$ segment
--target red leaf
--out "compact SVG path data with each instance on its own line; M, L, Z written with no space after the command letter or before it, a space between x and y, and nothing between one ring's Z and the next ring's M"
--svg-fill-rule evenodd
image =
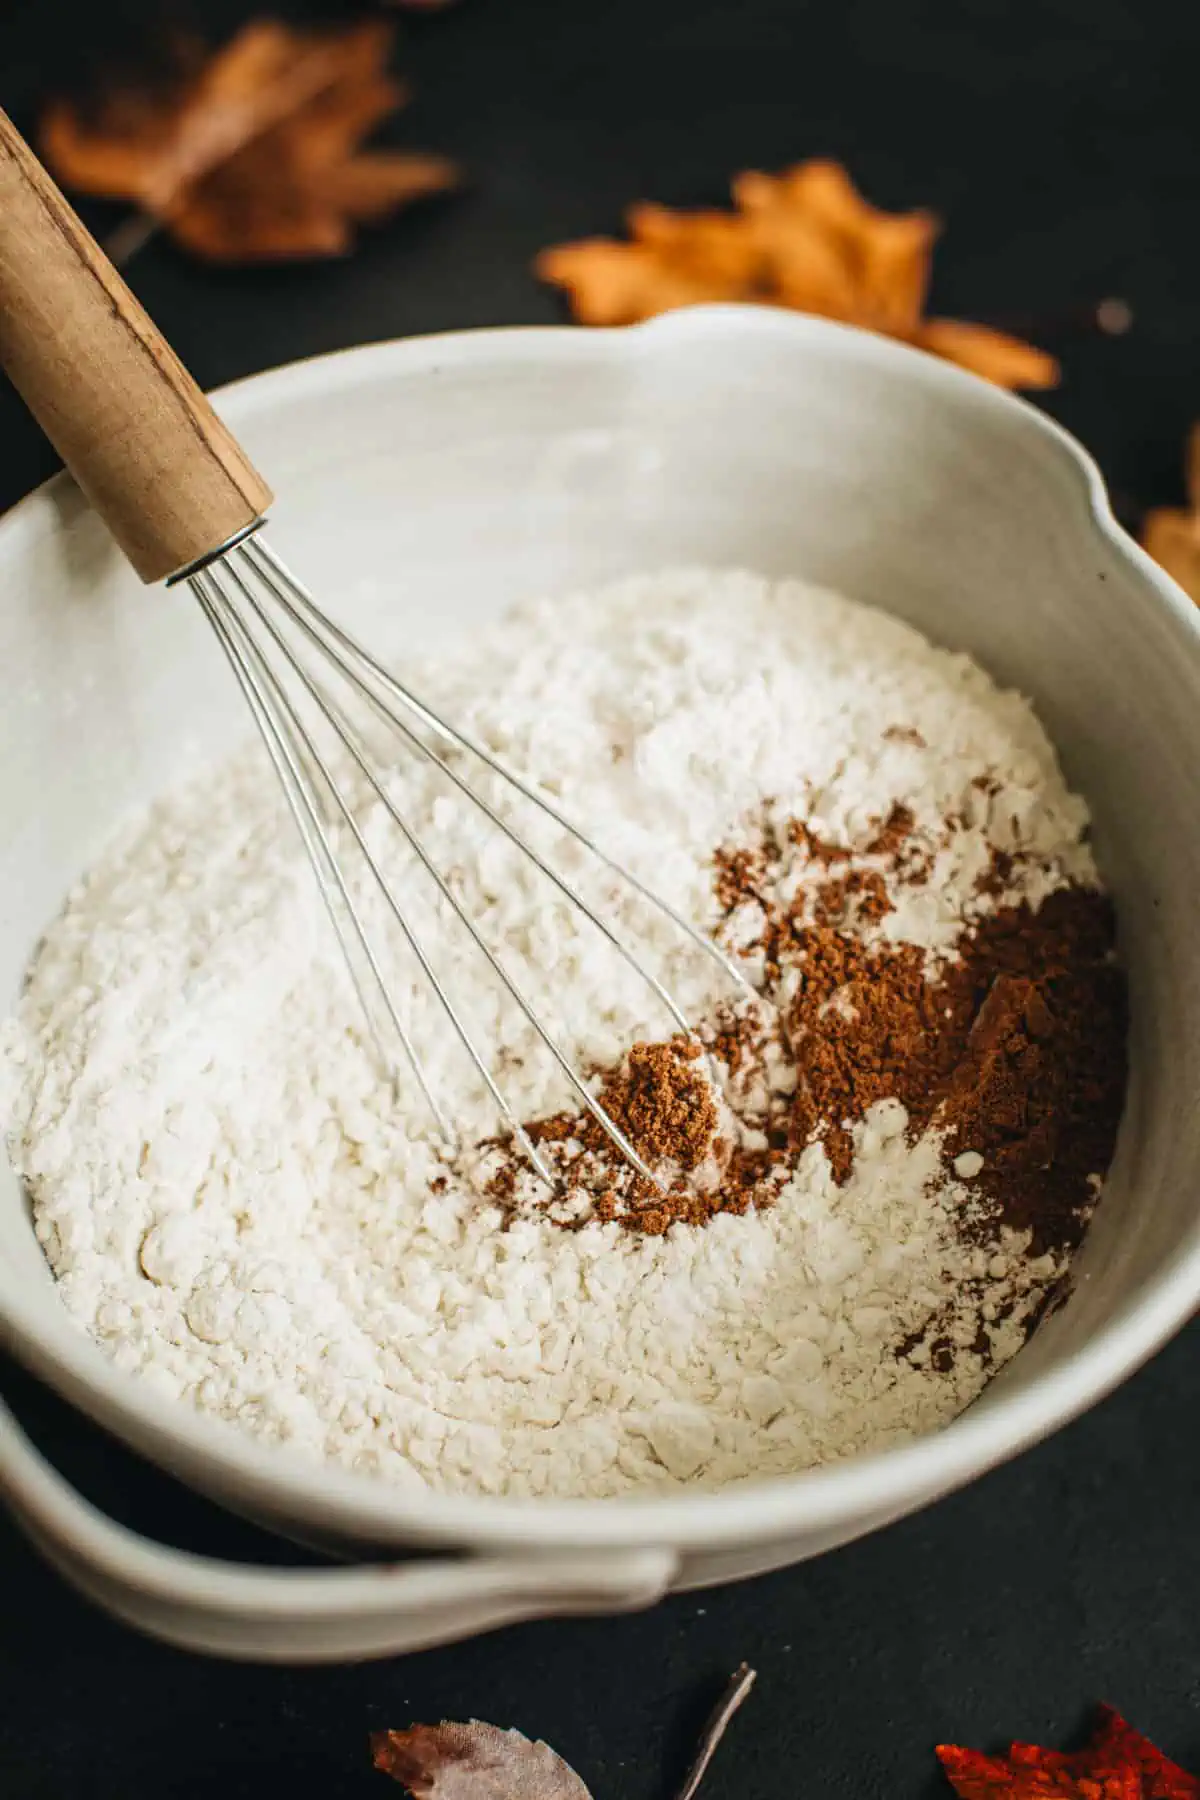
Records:
M991 1757L957 1746L938 1746L937 1753L948 1778L961 1800L1200 1800L1200 1781L1169 1759L1111 1708L1102 1708L1091 1742L1078 1752L1065 1752L1014 1742L1007 1756Z

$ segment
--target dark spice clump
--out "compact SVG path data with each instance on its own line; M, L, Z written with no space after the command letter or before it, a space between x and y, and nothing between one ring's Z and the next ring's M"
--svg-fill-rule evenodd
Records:
M1113 954L1115 921L1107 898L1089 889L1067 888L1052 894L1037 911L1023 905L986 917L963 937L957 957L930 979L924 952L910 945L867 946L845 932L815 926L797 934L802 982L785 1024L798 1070L792 1122L793 1145L822 1141L837 1181L847 1180L853 1163L851 1128L876 1101L895 1097L906 1109L912 1136L934 1123L946 1133L946 1162L970 1150L984 1159L972 1184L998 1222L1032 1232L1032 1252L1070 1247L1079 1240L1094 1193L1091 1178L1103 1174L1111 1161L1126 1083L1126 990Z
M1032 1232L1031 1252L1074 1246L1082 1235L1095 1195L1095 1186L1112 1159L1126 1083L1126 987L1114 963L1066 964L1027 974L997 976L976 1016L962 1058L947 1087L941 1108L950 1152L973 1150L984 1158L976 1180L1004 1224Z
M533 1141L556 1148L554 1163L565 1187L582 1188L590 1194L589 1217L605 1222L615 1221L642 1235L662 1235L675 1223L704 1224L716 1211L744 1212L757 1203L756 1190L782 1150L773 1155L736 1150L730 1137L722 1135L716 1094L701 1045L682 1034L665 1041L636 1043L621 1064L605 1075L595 1097L667 1188L650 1183L630 1168L591 1112L559 1113L527 1124ZM511 1140L504 1141L508 1155L489 1185L489 1196L502 1204L510 1203L516 1186ZM732 1062L750 1050L750 1035L731 1019L719 1033L721 1046Z
M668 1160L685 1173L693 1172L710 1154L718 1117L713 1091L703 1067L701 1045L680 1035L666 1042L640 1042L634 1045L624 1063L604 1080L598 1098L610 1117L619 1125L647 1164ZM593 1147L602 1128L590 1117L588 1137Z

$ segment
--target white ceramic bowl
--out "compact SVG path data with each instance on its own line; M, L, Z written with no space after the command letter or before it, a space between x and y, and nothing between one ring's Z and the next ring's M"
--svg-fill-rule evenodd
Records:
M1116 893L1133 994L1133 1083L1115 1169L1081 1257L1075 1293L970 1412L941 1433L898 1450L724 1494L622 1502L536 1502L401 1495L365 1477L313 1468L158 1399L88 1342L60 1307L14 1178L0 1173L0 1326L17 1356L82 1410L194 1487L289 1536L352 1554L424 1551L403 1564L279 1572L218 1565L153 1546L105 1520L70 1491L0 1410L0 1493L65 1573L117 1614L175 1641L224 1654L297 1660L365 1656L428 1645L528 1616L647 1605L670 1588L736 1579L820 1553L934 1500L1053 1430L1119 1383L1185 1321L1200 1299L1200 961L1194 919L1200 874L1200 630L1193 607L1114 525L1095 469L1071 440L1034 410L922 354L834 326L757 309L689 311L631 332L490 331L368 348L268 374L226 392L220 406L281 493L271 537L368 640L382 605L404 608L415 639L466 628L521 595L562 592L681 560L803 575L889 608L1031 694L1094 813L1097 852ZM0 984L11 1001L41 928L125 811L246 729L240 697L188 596L140 590L69 483L57 480L0 523L0 770Z

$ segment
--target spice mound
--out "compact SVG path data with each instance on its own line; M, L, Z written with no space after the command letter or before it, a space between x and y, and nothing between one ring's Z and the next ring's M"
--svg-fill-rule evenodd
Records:
M1097 1173L1111 1161L1125 1087L1126 993L1115 955L1115 922L1107 896L1086 887L1061 888L1036 909L1027 903L1003 908L969 925L953 955L935 959L912 944L865 940L852 925L804 924L805 915L827 918L851 874L815 879L802 906L768 897L764 911L774 971L765 988L780 1004L775 1014L756 1006L720 1011L697 1038L635 1044L621 1066L597 1084L596 1096L655 1177L640 1177L587 1110L527 1122L561 1186L542 1202L549 1217L568 1225L593 1217L651 1235L775 1201L797 1155L819 1144L834 1182L844 1187L854 1170L857 1125L881 1104L903 1107L906 1136L914 1144L926 1131L940 1144L945 1181L959 1188L960 1234L984 1245L1004 1226L1025 1234L1032 1254L1060 1259L1078 1245L1096 1200ZM714 859L729 916L742 901L797 891L796 872L777 847L758 846L756 887L748 887L744 851ZM498 1141L488 1191L501 1204L537 1204L538 1194L511 1136ZM928 878L903 838L868 872L884 891L883 867L896 892Z
M0 1028L0 1111L64 1305L116 1362L170 1397L293 1450L415 1488L518 1495L611 1496L783 1474L904 1441L948 1422L978 1395L1063 1291L1112 1156L1125 1087L1126 999L1111 913L1088 843L1088 821L1028 703L894 619L824 590L739 573L684 569L526 608L413 673L414 683L549 795L722 954L714 955L486 774L480 791L610 924L673 998L678 1014L511 842L424 760L395 768L396 796L456 895L643 1165L624 1157L402 851L383 805L364 806L364 837L408 886L421 935L555 1182L543 1184L519 1150L369 883L354 897L372 937L386 946L403 1021L465 1149L451 1156L418 1091L383 1072L301 851L255 747L159 801L97 865L44 936L18 1016Z

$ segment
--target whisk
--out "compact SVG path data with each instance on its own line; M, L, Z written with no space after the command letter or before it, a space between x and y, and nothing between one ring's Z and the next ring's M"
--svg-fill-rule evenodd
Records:
M353 707L413 756L429 762L575 906L652 991L677 1031L696 1037L680 1006L636 952L488 800L458 764L472 758L530 802L716 962L737 992L753 993L741 972L716 944L618 862L528 781L428 706L327 615L260 534L274 496L5 115L0 111L0 366L5 370L142 580L190 587L232 667L286 796L381 1056L396 1078L406 1062L450 1147L456 1139L402 1015L340 853L343 843L353 845L454 1032L537 1174L553 1188L554 1175L492 1074L488 1056L435 966L407 907L368 841L339 766L355 773L534 1031L576 1095L630 1167L657 1187L659 1179L586 1082L464 907L400 807L383 761ZM333 760L321 750L315 722L339 747Z

